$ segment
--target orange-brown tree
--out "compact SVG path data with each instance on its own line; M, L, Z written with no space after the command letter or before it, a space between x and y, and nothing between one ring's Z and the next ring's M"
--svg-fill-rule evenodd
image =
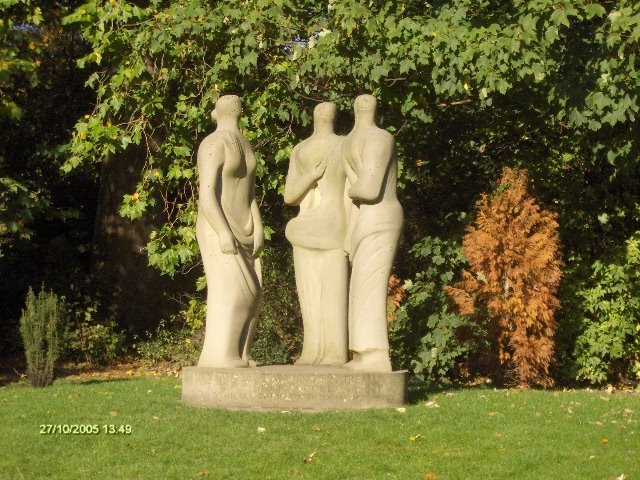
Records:
M556 215L539 207L527 190L527 174L525 170L505 168L496 191L491 195L483 194L479 200L476 225L469 227L463 241L464 252L470 267L462 272L462 279L453 286L446 287L447 292L463 314L475 316L478 321L487 321L490 339L497 357L500 373L512 377L522 386L538 385L546 387L554 383L548 371L554 357L554 334L556 327L554 312L559 304L556 294L561 276L561 263Z

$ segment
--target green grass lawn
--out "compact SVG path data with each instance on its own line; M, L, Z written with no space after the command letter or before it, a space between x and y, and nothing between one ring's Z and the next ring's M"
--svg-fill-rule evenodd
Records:
M395 409L319 413L230 411L201 409L180 404L180 380L173 378L138 377L119 380L59 380L50 388L33 389L24 384L11 384L0 388L0 479L182 479L199 478L222 479L533 479L612 479L640 480L640 396L636 393L608 393L600 391L536 391L472 389L444 391L408 406L403 414ZM42 424L62 425L98 425L100 433L92 435L40 434ZM103 425L131 426L131 434L106 434Z

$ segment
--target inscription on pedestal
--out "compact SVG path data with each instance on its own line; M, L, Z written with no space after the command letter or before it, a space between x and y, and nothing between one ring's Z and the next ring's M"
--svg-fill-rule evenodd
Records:
M186 367L183 371L182 401L186 403L201 406L229 408L290 408L316 410L323 409L356 409L403 405L406 401L406 372L380 373L355 372L337 367L268 366L248 369L216 369L196 367Z

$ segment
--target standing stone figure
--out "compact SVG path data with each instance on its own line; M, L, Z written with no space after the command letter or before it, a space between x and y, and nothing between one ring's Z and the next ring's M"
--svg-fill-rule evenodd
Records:
M293 246L296 284L302 312L304 332L303 351L296 365L329 365L342 366L347 360L347 310L348 262L343 247L346 230L344 200L345 174L341 159L341 146L343 138L333 133L337 105L327 102L317 105L314 111L314 131L312 136L295 146L292 152L285 188L284 199L287 204L300 206L299 215L290 221L286 228L286 236Z
M353 202L348 221L349 227L345 247L352 262L349 296L349 348L353 353L353 360L344 366L349 369L382 372L391 372L386 313L387 286L403 223L403 210L396 196L397 166L395 155L395 142L393 136L375 124L376 100L372 95L361 95L354 100L355 126L345 139L343 160L347 178L346 192Z
M250 355L261 295L261 268L258 256L264 245L264 231L255 196L255 182L256 160L251 146L238 128L238 122L241 112L240 98L234 95L220 97L211 116L217 123L217 129L203 140L198 151L197 163L200 183L199 192L199 208L196 226L197 239L202 256L207 283L207 305L205 339L198 366L220 368L246 367L252 362Z

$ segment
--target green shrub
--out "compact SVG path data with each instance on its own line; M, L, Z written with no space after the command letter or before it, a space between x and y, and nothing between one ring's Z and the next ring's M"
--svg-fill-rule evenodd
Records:
M278 248L268 245L262 255L263 289L262 302L256 334L252 350L252 356L260 364L288 364L293 362L302 349L302 319L296 289L292 251L289 245Z
M26 306L22 313L20 320L20 331L22 338L28 367L27 374L30 383L35 387L43 387L53 383L55 363L63 352L63 337L67 314L66 305L63 297L59 297L53 293L46 293L43 288L37 296L30 287L26 299Z
M577 371L577 378L597 384L609 381L627 380L636 382L640 380L640 230L626 242L626 248L618 250L608 262L597 261L593 264L591 279L577 291L577 295L580 300L580 310L575 314L580 315L578 324L581 328L574 349Z
M188 328L178 328L176 321L182 314L172 317L168 321L162 320L154 333L147 332L143 337L137 338L133 346L141 360L152 366L162 362L170 362L180 366L196 365L203 344L204 330L203 326L192 330Z
M114 321L100 321L95 318L98 307L96 303L92 302L87 306L79 309L73 322L69 327L66 333L67 354L70 359L86 362L93 365L113 364L122 352L124 340L124 334L116 331L116 325Z
M419 380L427 382L445 382L456 373L458 367L465 364L469 356L478 349L481 336L481 327L462 316L456 314L450 309L444 287L451 282L464 261L461 246L456 242L435 237L425 237L410 250L423 265L423 270L417 274L414 280L406 280L405 285L408 295L407 300L398 311L396 320L389 327L392 359L396 368L410 368Z

